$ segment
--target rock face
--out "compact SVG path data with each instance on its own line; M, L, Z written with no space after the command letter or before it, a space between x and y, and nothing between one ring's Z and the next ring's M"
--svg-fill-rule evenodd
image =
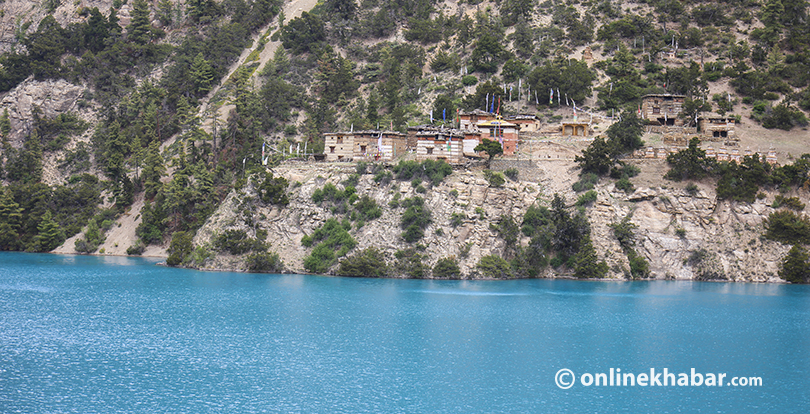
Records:
M774 282L780 259L789 248L761 238L763 231L762 221L773 211L763 200L751 205L719 202L706 190L690 195L679 189L640 189L629 195L614 189L612 182L597 186L598 200L587 212L591 224L594 246L610 267L609 278L625 278L630 266L610 226L632 212L632 222L637 225L635 249L649 261L653 277L659 279L681 279ZM564 194L570 205L577 198L570 187L576 176L574 163L564 161L539 161L533 171L531 180L508 181L502 188L490 188L480 171L456 170L440 184L420 194L407 182L392 182L389 186L375 183L371 174L362 175L356 188L358 196L369 195L383 208L383 216L351 231L358 244L354 251L376 246L393 257L394 252L411 246L401 238L400 220L403 208L389 208L389 202L399 195L400 199L416 196L423 197L433 219L420 243L425 246L431 267L442 257L455 256L466 277L475 277L477 260L486 255L504 253L504 243L490 227L502 215L510 215L520 223L527 208L535 203L548 205L555 192ZM233 191L195 236L194 246L209 246L215 235L229 229L242 229L253 237L257 228L266 229L271 250L280 254L290 272L304 272L303 259L312 250L301 245L302 236L311 234L333 215L330 210L312 203L312 192L329 182L338 186L354 172L354 165L302 164L286 164L274 169L274 173L290 180L290 204L283 209L245 201L257 196L251 186L246 186L241 193ZM246 270L245 258L220 254L201 265L203 269ZM462 213L468 218L455 229L450 223L452 213ZM545 277L561 276L550 267L540 274ZM521 243L526 245L529 239L524 237Z
M52 118L62 113L76 110L78 100L84 90L82 86L74 85L64 80L55 80L39 81L29 78L5 95L0 102L0 113L7 109L11 126L10 142L13 147L22 147L23 140L30 132L33 127L32 120L32 112L36 106L40 109L44 117Z

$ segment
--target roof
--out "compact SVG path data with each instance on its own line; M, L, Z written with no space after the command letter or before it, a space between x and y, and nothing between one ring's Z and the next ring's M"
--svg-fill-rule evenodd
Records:
M508 122L501 119L495 119L497 120L482 121L477 123L477 127L493 128L491 127L513 127L517 128L519 125L512 123Z
M671 98L686 98L686 95L665 94L650 94L642 96L642 99L654 97Z

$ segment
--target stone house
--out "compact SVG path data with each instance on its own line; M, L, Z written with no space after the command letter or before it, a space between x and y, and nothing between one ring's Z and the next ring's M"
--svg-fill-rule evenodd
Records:
M700 130L703 136L709 139L714 138L735 138L735 130L736 122L734 117L726 117L716 116L714 117L706 117L700 118L698 122Z
M328 133L324 133L324 152L326 161L347 161L351 160L360 161L391 161L407 152L407 135L398 132L390 131L367 130L367 131Z
M476 134L470 134L470 139L463 131L450 128L426 126L409 128L409 138L412 137L416 142L416 159L420 161L429 159L434 160L443 160L451 164L457 164L463 162L465 155L465 149L472 143L473 149L478 143L478 139L474 138Z
M508 116L506 120L519 126L520 132L536 132L540 130L540 122L536 115L519 114L519 115Z
M683 120L679 118L686 96L684 95L660 94L650 94L642 97L641 114L641 118L650 121L656 121L663 125L668 125L683 126Z
M459 118L460 122L459 129L463 130L467 130L476 129L477 124L482 121L488 121L495 120L497 115L494 113L483 111L479 109L474 110L469 112L459 112Z

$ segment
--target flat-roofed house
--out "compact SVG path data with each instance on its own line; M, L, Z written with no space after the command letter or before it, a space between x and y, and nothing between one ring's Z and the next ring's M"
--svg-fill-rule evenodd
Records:
M476 126L482 132L480 137L499 142L503 148L503 154L508 156L516 153L518 144L520 127L516 124L502 120L500 117L489 121L479 121Z
M699 127L703 136L709 138L735 138L735 133L736 121L734 117L712 116L707 117L703 117L699 119Z
M399 132L393 131L366 130L354 132L354 145L353 156L355 160L372 161L391 161L403 155L407 152L407 135Z
M354 154L354 134L349 132L337 132L333 133L324 133L324 153L327 161L337 161L348 160L352 158Z
M497 115L494 113L483 111L479 109L475 109L475 110L467 112L459 112L459 118L460 122L459 129L466 130L475 129L477 124L482 121L488 121L496 119Z
M451 164L456 164L461 163L464 159L465 135L462 131L455 129L440 127L425 126L420 128L415 128L413 135L417 141L416 152L416 158L420 161L429 159L434 160L443 160Z
M646 120L657 121L662 125L683 126L683 120L679 119L686 96L684 95L660 94L650 94L642 97L641 114L641 118Z
M536 132L540 130L540 122L536 115L526 114L520 114L507 117L506 120L519 126L519 130L522 132Z

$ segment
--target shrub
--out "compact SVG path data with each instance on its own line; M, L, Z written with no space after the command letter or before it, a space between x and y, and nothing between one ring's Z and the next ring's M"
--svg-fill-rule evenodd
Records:
M382 215L382 211L376 201L367 195L363 195L353 206L354 211L357 213L357 219L364 221L371 221L378 218Z
M128 247L126 251L127 255L138 255L138 256L142 255L145 250L145 246L140 242L137 242L137 243Z
M680 227L679 227L675 229L675 233L678 237L682 239L686 237L686 230Z
M805 204L800 201L797 197L792 197L786 198L781 195L777 195L773 204L772 205L773 208L785 207L797 211L801 211L805 209Z
M396 268L391 270L408 277L420 279L425 278L430 276L431 269L427 264L428 256L418 251L418 249L412 247L407 249L397 251L395 254L397 260L396 264Z
M289 198L286 192L288 185L288 181L282 177L274 177L272 172L268 172L265 177L264 181L257 187L257 192L260 199L266 204L273 204L283 206L289 205Z
M782 210L770 214L765 221L766 232L765 237L771 240L779 241L784 244L806 244L810 243L810 221L807 217L799 215L789 210Z
M258 252L247 256L246 260L249 272L266 273L279 273L284 270L284 265L278 254L273 252Z
M226 251L234 255L238 255L247 253L251 251L260 251L265 249L265 245L262 241L250 238L244 230L227 230L216 237L213 244L216 249L222 251Z
M466 215L463 213L459 213L455 212L451 214L450 223L450 225L454 228L456 228L464 222L462 221L466 219Z
M604 261L599 261L589 235L585 235L581 240L579 250L574 258L574 275L579 278L603 278L607 275L608 267Z
M407 181L418 180L417 186L423 179L430 180L434 186L440 184L444 178L452 173L452 167L443 160L436 161L432 160L426 160L420 163L415 161L401 161L394 167L393 171L399 181Z
M431 213L424 205L424 200L420 197L414 197L402 201L402 204L406 209L401 218L401 226L405 231L402 235L407 242L411 243L421 239L424 235L424 229L432 222Z
M503 279L512 277L511 268L508 262L499 256L493 255L486 256L482 256L476 266L484 277L495 279Z
M374 177L374 181L379 184L385 186L389 184L393 179L393 174L389 171L380 171L376 173Z
M516 168L509 168L505 170L504 171L504 175L505 175L510 179L514 181L517 181L519 173L519 170Z
M595 190L590 190L585 193L579 196L576 202L576 206L589 206L593 204L597 199L597 194Z
M649 264L646 259L642 256L638 255L635 250L630 250L627 255L630 266L631 277L635 279L646 278L650 276Z
M433 274L434 278L438 278L455 279L461 278L461 272L457 262L454 256L450 256L438 260L436 264L433 268Z
M309 237L302 238L302 244L311 246L316 243L315 247L311 253L304 259L304 268L313 273L324 273L336 263L338 258L345 256L348 252L356 246L357 242L348 232L350 225L345 219L343 223L339 223L335 218L330 218Z
M780 269L778 273L779 277L791 283L810 283L810 256L806 250L799 245L794 245L790 250L783 260L780 265Z
M689 195L694 196L699 192L699 189L697 185L693 183L689 183L685 188L685 190Z
M628 193L632 192L635 189L633 185L627 176L623 176L622 178L617 181L615 185L616 189L622 190Z
M166 264L170 266L176 266L183 263L192 250L192 241L193 233L182 231L173 233L169 249L166 251L170 254L167 259Z
M341 260L337 274L341 276L362 277L385 277L389 274L387 261L385 259L385 254L374 247L370 247L354 254Z
M580 180L576 182L572 185L572 189L577 192L592 190L598 181L598 175L593 173L581 173L580 176Z
M466 75L462 77L462 84L465 86L470 86L475 85L478 81L477 77L473 75Z
M490 170L484 170L484 176L488 182L491 187L498 187L502 186L505 182L505 180L502 174L497 172L494 172Z

